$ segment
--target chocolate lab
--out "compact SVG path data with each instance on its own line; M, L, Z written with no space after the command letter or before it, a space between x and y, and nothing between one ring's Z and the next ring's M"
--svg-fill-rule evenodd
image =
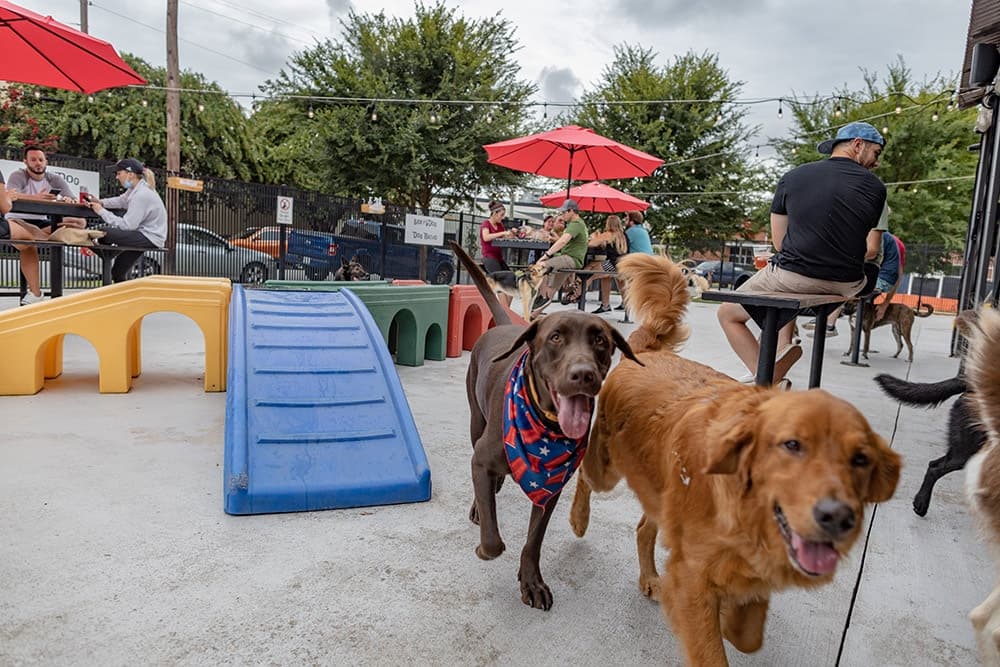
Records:
M497 325L483 334L472 349L466 384L471 420L473 503L468 517L480 527L480 541L475 554L486 561L498 557L506 549L497 525L496 496L507 474L513 476L532 503L527 538L521 553L518 576L522 601L533 608L551 609L553 598L540 573L539 560L544 534L562 488L582 461L588 440L594 400L611 365L615 346L628 358L637 361L623 336L602 318L578 311L557 312L536 320L528 328L512 325L481 269L458 244L452 243L452 249L472 276Z
M863 351L863 358L868 359L871 330L884 325L891 325L892 333L897 345L897 351L893 356L897 358L902 350L904 340L908 350L908 363L913 361L913 347L910 335L916 317L928 317L935 311L930 304L923 304L924 310L916 310L903 304L892 303L887 308L882 318L876 321L875 306L870 304L866 305L862 329L865 337ZM851 299L845 303L843 312L849 316L855 314L857 307L857 299ZM851 346L844 356L849 356L853 350L853 332L855 324L852 322Z

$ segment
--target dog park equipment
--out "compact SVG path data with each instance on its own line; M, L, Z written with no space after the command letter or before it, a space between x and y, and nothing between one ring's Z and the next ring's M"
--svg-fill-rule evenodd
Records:
M58 377L63 372L63 343L65 334L76 334L88 340L97 352L99 363L99 389L101 393L127 393L141 372L141 327L143 318L152 312L171 311L186 315L198 325L205 337L205 391L226 391L227 326L231 285L229 279L167 276L151 276L101 287L0 313L0 395L33 395L43 388L44 380Z
M386 343L395 347L396 363L411 366L421 366L425 358L440 361L446 358L445 336L448 320L448 305L450 290L448 285L433 285L401 286L376 282L370 284L364 281L346 282L285 281L270 280L264 284L268 289L322 291L338 291L347 287L358 296L371 313Z
M411 412L390 354L375 321L361 300L350 291L314 291L245 290L235 286L230 314L230 357L226 411L224 481L225 511L231 515L315 510L425 501L431 496L430 470Z
M455 285L450 288L447 334L447 357L460 357L463 350L471 350L478 338L487 330L495 324L486 302L475 285ZM509 308L505 308L512 322L524 326L528 326L527 322Z

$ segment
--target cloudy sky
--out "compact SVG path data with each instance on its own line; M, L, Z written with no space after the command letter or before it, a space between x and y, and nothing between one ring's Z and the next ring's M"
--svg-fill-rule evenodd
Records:
M971 0L841 0L835 3L810 0L511 0L505 3L463 0L460 11L468 17L484 17L500 12L514 23L522 49L515 55L522 67L522 78L538 83L539 101L568 102L597 82L612 57L613 46L625 42L654 48L663 63L690 50L716 52L733 79L744 82L743 99L832 93L843 87L861 88L863 68L881 72L901 54L917 80L942 74L956 76L962 64ZM277 74L290 54L308 47L316 40L340 36L340 19L350 10L405 16L413 14L413 0L281 0L180 0L180 67L197 71L234 93L254 93L262 81ZM115 0L95 0L89 3L89 32L160 67L165 64L165 3ZM13 0L29 9L78 26L80 0ZM776 102L753 106L750 121L763 126L758 141L784 134L789 120L778 120Z

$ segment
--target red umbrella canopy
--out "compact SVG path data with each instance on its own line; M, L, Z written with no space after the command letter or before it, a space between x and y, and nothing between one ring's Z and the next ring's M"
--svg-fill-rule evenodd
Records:
M120 58L111 44L4 0L0 0L0 80L32 84L87 93L114 87L147 83Z
M555 178L567 178L571 180L593 180L627 178L647 176L663 163L661 159L602 136L590 129L572 125L541 133L491 144L484 146L490 163L517 170Z
M565 191L542 196L540 200L546 207L555 208L561 205L567 198L574 199L578 203L580 210L597 212L616 213L634 210L646 210L650 205L649 203L602 183L595 181L573 187L569 190L568 197Z

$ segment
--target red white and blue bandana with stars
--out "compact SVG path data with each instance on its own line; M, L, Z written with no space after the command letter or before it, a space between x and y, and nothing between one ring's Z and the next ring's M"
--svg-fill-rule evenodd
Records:
M531 350L525 350L513 368L505 389L503 417L503 433L504 449L513 478L522 488L534 505L544 507L551 498L559 493L581 463L586 450L589 434L589 428L584 436L578 439L566 437L559 429L558 425L547 425L538 414L535 406L529 395L529 376L524 372L524 362Z

